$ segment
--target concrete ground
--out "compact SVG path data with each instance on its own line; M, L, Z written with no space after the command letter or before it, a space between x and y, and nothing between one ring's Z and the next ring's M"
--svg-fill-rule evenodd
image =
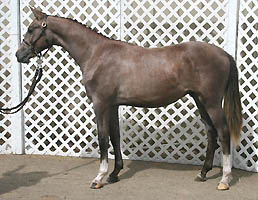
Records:
M194 177L198 174L201 167L197 166L173 164L125 160L125 166L120 175L120 182L113 184L106 184L102 189L96 190L89 189L89 184L98 172L99 163L98 159L92 158L80 158L51 156L21 155L0 155L0 200L92 200L96 199L111 200L169 200L196 200L217 200L221 199L236 200L258 200L258 174L233 169L233 179L230 190L221 192L216 190L217 183L219 182L221 175L221 168L214 168L208 175L208 180L203 183L193 181ZM113 160L109 160L110 172L113 168Z

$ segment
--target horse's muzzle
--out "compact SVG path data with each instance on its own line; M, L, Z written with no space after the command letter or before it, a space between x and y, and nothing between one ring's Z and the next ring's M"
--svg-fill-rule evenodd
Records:
M30 59L36 56L30 49L20 48L19 48L15 55L16 55L17 61L21 63L26 63L27 65L30 61Z

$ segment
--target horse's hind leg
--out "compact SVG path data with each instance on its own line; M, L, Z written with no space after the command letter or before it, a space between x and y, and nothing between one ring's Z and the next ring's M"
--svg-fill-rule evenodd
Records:
M218 104L207 109L207 111L212 122L217 131L220 142L221 142L223 155L223 175L221 180L217 188L219 190L225 190L229 189L229 184L231 177L231 164L230 145L230 136L228 127L224 111L221 106L221 103L218 103Z
M123 162L121 153L120 140L119 120L118 115L118 107L114 107L112 110L111 114L110 133L110 137L112 145L114 150L115 158L115 164L113 172L109 175L109 177L107 181L110 183L113 183L119 181L118 176L118 175L120 171L123 167Z
M205 161L200 174L199 173L195 179L197 181L202 181L200 182L206 181L206 174L212 169L215 151L218 147L217 140L217 133L215 128L214 127L204 106L201 102L199 98L195 94L191 94L191 95L194 99L199 110L201 116L201 120L204 124L205 126L208 138L208 144L206 152L206 156Z

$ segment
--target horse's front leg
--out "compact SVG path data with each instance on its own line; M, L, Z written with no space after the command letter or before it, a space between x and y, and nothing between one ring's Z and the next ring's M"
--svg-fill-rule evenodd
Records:
M110 128L109 130L110 124L109 126L110 120L110 109L105 106L106 105L99 104L98 105L94 105L94 109L96 117L97 122L98 134L99 145L100 153L100 166L99 171L96 177L92 182L90 186L93 189L98 189L102 187L103 185L102 181L105 175L107 175L108 171L108 156L109 138L109 134Z
M119 120L118 115L118 107L114 107L112 110L111 114L110 133L110 139L114 150L115 158L115 164L113 172L110 174L108 179L106 180L110 183L114 183L118 181L119 181L118 176L118 175L120 171L123 167L123 162L121 153L120 140Z

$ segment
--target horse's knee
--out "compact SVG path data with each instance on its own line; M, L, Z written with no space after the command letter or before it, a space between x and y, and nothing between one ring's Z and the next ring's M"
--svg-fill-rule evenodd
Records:
M106 136L98 136L99 146L99 147L102 153L102 151L107 151L109 143L109 138Z

